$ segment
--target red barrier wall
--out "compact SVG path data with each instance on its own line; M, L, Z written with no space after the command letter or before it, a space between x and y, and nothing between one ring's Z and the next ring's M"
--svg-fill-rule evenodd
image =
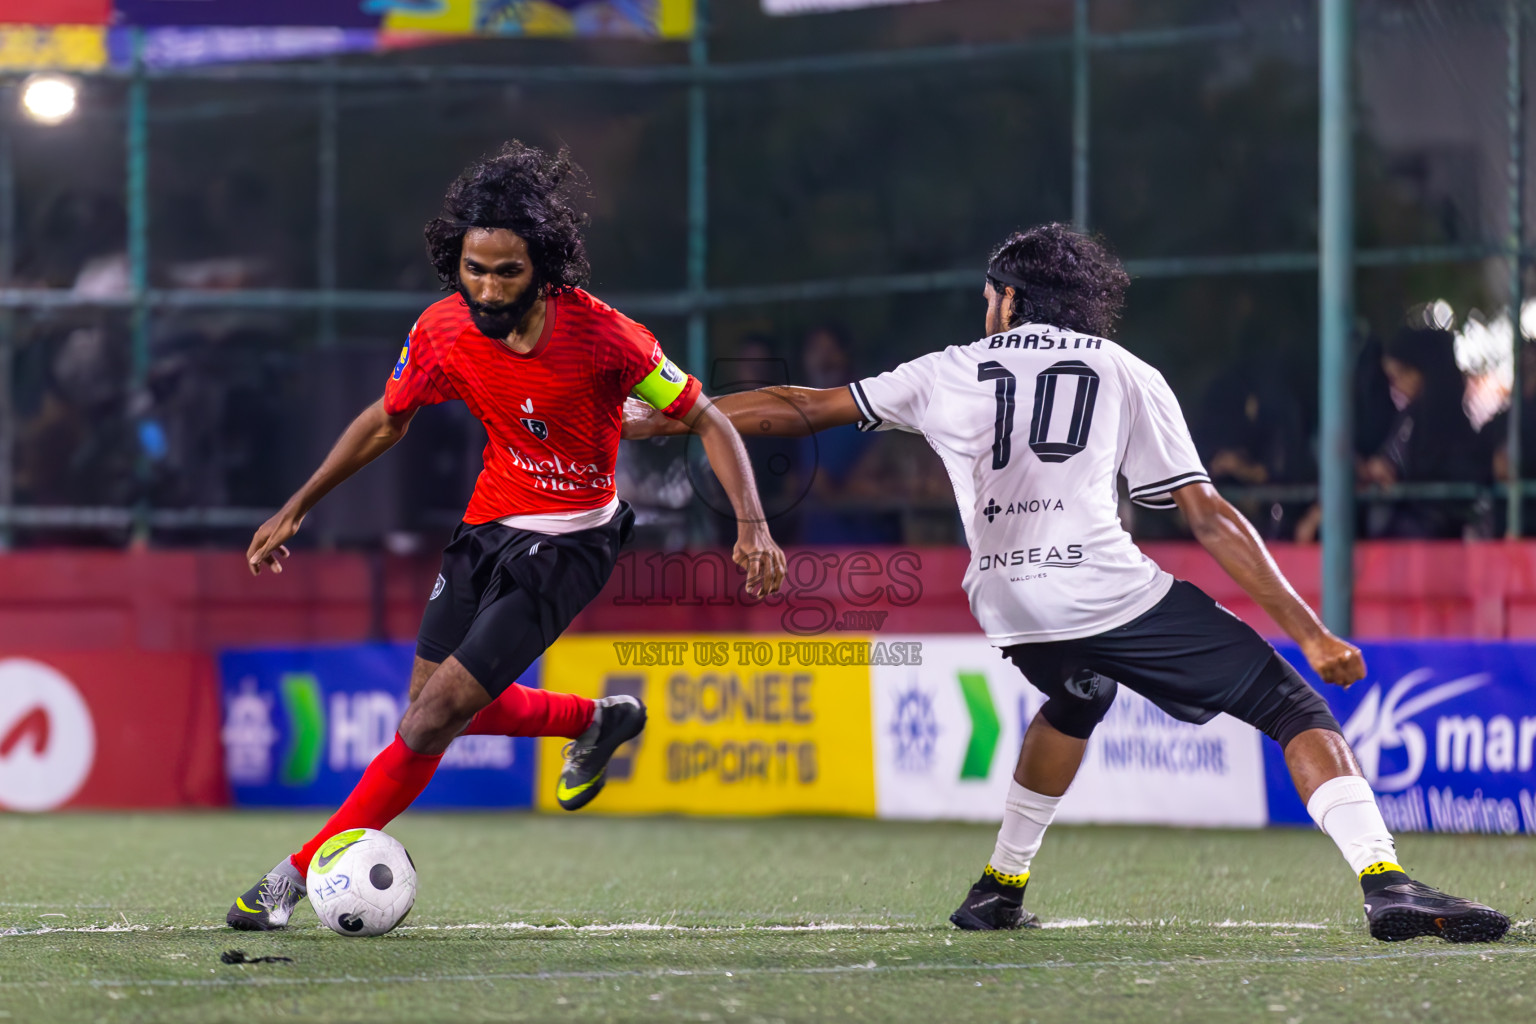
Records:
M46 652L6 646L0 662L0 758L0 809L42 810L57 807L129 807L142 808L221 805L228 802L219 737L221 717L212 657L196 652Z
M219 733L221 721L214 656L223 647L269 644L355 642L382 633L400 638L413 636L436 570L436 560L392 560L345 554L305 554L282 575L251 578L238 552L136 552L60 551L0 555L0 809L40 810L55 807L163 807L225 804L228 798Z
M250 576L237 552L86 552L21 552L0 557L0 657L14 651L217 651L225 647L413 638L435 575L437 557L407 558L300 552L282 575ZM740 599L738 577L719 551L684 555L628 551L605 591L572 628L591 631L634 630L673 631L782 630L789 621L813 628L821 612L885 611L881 632L972 632L975 628L959 584L969 556L958 548L791 550L791 597L766 604ZM1367 638L1536 638L1536 541L1515 542L1374 542L1357 549L1356 633ZM1147 544L1144 549L1168 571L1198 584L1269 636L1278 631L1197 544ZM1319 548L1276 544L1272 553L1303 597L1315 605L1319 598ZM683 559L691 559L692 596L682 583Z
M821 549L819 569L807 551L791 551L791 581L801 583L799 596L766 607L738 599L725 604L657 602L657 580L666 575L665 594L684 594L680 565L656 561L675 557L644 552L627 553L629 573L623 563L601 597L576 625L588 630L643 631L779 630L786 627L786 604L806 607L819 598L831 600L841 611L855 608L858 599L885 585L887 596L868 605L871 611L887 610L882 632L975 632L960 582L970 557L963 548L929 548L906 552L920 562L921 599L900 606L889 601L889 588L910 571L895 563L899 549L862 552L879 570L856 563L857 549ZM1513 542L1372 542L1356 547L1355 635L1364 638L1463 638L1496 639L1536 637L1536 541ZM1143 549L1170 573L1196 583L1268 637L1281 632L1199 545L1192 543L1143 544ZM1317 546L1277 545L1270 550L1301 596L1316 608L1320 602L1320 550ZM699 569L695 596L710 592L708 571Z
M163 806L217 804L225 801L213 656L221 647L412 638L436 574L436 556L411 559L301 552L282 575L251 578L238 552L131 552L65 551L0 555L0 807L16 806L26 778L79 776L61 806ZM574 623L577 630L658 632L771 631L835 637L839 630L863 633L973 633L976 629L959 584L969 557L962 548L792 551L788 593L768 603L746 599L724 553L627 552L602 596ZM1356 635L1369 638L1536 638L1536 542L1446 543L1364 543L1357 553ZM1149 544L1146 551L1172 573L1195 582L1269 636L1276 628L1197 545ZM1304 598L1315 604L1319 595L1319 549L1279 545L1274 556ZM87 763L79 709L82 700L95 732ZM69 681L39 682L36 662Z

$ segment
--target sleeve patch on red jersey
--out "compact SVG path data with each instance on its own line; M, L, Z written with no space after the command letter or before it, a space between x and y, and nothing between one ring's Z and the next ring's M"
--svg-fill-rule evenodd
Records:
M410 337L409 335L400 352L397 362L394 367L391 380L399 381L403 372L408 364L410 347Z

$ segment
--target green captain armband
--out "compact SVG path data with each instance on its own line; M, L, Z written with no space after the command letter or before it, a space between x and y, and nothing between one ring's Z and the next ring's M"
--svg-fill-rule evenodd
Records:
M664 356L661 362L638 384L632 390L632 394L663 413L668 413L689 391L690 377Z

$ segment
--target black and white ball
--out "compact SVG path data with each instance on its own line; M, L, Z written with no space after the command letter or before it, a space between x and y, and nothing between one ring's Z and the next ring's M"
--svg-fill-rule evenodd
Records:
M365 937L385 934L397 926L406 916L414 904L417 886L416 871L404 846L384 832L370 829L352 829L331 837L317 851L308 868L306 879L309 900L320 920L341 936Z

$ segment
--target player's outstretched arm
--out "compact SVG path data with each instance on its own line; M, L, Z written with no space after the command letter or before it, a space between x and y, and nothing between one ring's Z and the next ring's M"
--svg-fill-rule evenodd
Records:
M784 386L773 386L714 398L714 405L743 436L805 436L831 427L856 423L863 418L847 387L820 389ZM628 440L688 433L690 428L685 421L672 420L638 401L630 401L625 410L622 436Z
M280 510L258 529L248 549L247 562L254 576L268 565L275 574L283 570L279 559L290 555L285 542L296 534L304 518L325 494L391 447L403 437L414 414L414 410L396 414L386 413L382 397L358 415L339 438L320 466L303 486L288 499Z
M713 470L730 499L738 521L738 538L733 551L733 561L747 572L746 586L749 593L759 596L776 593L782 584L786 569L785 555L771 537L761 505L749 459L739 433L710 399L701 394L681 422L699 436Z
M1171 492L1198 541L1210 552L1220 565L1300 647L1315 671L1324 681L1345 687L1364 677L1365 665L1359 649L1332 634L1288 583L1250 523L1208 483L1195 483Z

